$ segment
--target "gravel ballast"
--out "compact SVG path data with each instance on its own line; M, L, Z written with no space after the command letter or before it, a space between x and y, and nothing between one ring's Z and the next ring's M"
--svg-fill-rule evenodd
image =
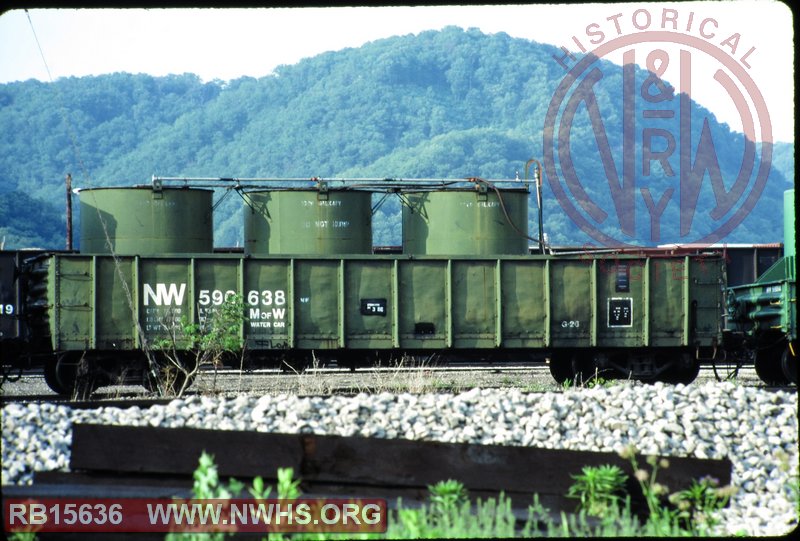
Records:
M474 389L458 394L361 394L354 396L300 397L295 395L239 396L234 398L195 396L175 400L164 406L79 410L55 404L7 404L2 411L2 485L31 483L34 471L67 470L69 461L72 423L199 428L433 440L437 441L530 446L616 453L633 444L641 453L704 458L730 458L733 464L732 485L738 490L723 513L723 534L783 535L797 527L798 423L798 393L767 390L728 383L678 385L623 383L614 386L530 394L512 389Z

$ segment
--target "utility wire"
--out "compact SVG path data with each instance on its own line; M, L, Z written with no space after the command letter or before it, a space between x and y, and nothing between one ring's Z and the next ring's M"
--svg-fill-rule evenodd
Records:
M75 157L79 165L86 183L91 185L89 173L81 157L80 149L75 132L69 118L63 98L59 89L54 83L51 72L42 47L35 30L29 11L25 9L26 15L49 79L58 100L59 108L69 136ZM132 315L136 314L135 303L132 292L122 268L120 258L114 250L113 244L110 238L106 221L102 215L95 201L95 208L104 233L109 252L112 258ZM154 373L157 365L148 343L147 339L138 317L133 317L136 330L139 337L140 346L146 358L149 372ZM91 192L93 199L95 194Z
M42 47L34 27L29 11L25 8L25 12L35 41L48 76L49 81L55 91L56 96L59 103L59 109L67 130L74 153L84 177L87 182L91 179L81 157L80 148L74 131L68 115L66 109L60 90L54 84L53 78Z

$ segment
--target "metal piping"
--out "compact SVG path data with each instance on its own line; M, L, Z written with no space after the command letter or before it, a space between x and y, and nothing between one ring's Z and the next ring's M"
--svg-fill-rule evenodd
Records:
M542 191L542 169L541 164L538 160L531 158L526 162L525 171L525 180L528 181L528 174L530 165L532 162L536 164L536 176L535 180L537 199L537 204L539 213L538 218L539 253L544 255L545 251L544 243L543 220Z

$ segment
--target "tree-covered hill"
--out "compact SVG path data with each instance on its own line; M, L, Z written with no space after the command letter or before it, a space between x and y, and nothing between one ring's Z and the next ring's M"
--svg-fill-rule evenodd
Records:
M556 48L525 40L454 28L374 41L359 48L327 53L279 68L270 77L204 82L189 74L158 77L120 73L105 76L60 79L51 84L30 81L0 85L0 238L7 248L28 246L63 247L63 176L72 173L76 187L123 186L148 182L151 176L302 177L458 177L513 178L530 157L542 158L542 131L550 101L565 72L552 58ZM772 171L760 203L728 240L732 242L780 241L781 217L774 212L785 188L793 186L793 143L775 145ZM600 179L586 188L597 201L611 201L598 161L597 139L585 107L578 109L571 133L575 171L580 179ZM707 116L723 178L735 178L745 137L715 122L708 110L692 105L693 137L698 138ZM582 244L590 239L567 218L546 184L545 228L554 244ZM228 198L216 212L216 245L241 245L242 221L238 198ZM376 218L375 241L379 244L398 244L397 204L383 206ZM605 81L595 89L599 106L621 103L621 69L604 62ZM618 114L602 118L616 162L621 162L622 125ZM666 208L659 242L680 242L676 208ZM659 170L646 179L637 177L637 185L674 187L676 179ZM645 238L648 224L645 218L636 222L637 238ZM637 69L636 84L643 84L649 73ZM529 224L537 222L533 197ZM697 220L705 219L699 207Z

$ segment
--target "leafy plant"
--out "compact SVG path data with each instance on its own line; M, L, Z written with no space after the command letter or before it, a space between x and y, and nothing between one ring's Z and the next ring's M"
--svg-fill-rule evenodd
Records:
M690 488L668 496L668 487L657 482L658 470L669 467L669 460L651 455L646 457L646 462L651 471L639 467L635 448L631 446L622 452L621 456L629 460L634 470L634 475L642 490L650 514L644 528L645 534L658 536L673 535L678 532L684 535L712 535L715 526L720 523L715 514L726 505L735 488L731 487L717 488L715 482L708 478L693 481Z
M178 325L167 324L168 317L161 321L166 337L156 341L151 347L162 355L150 355L149 379L152 387L162 395L174 394L181 397L202 366L211 365L215 371L221 366L223 357L243 349L241 330L242 325L245 320L243 299L241 295L235 294L226 297L219 306L209 309L197 324L183 316Z
M217 467L212 456L204 452L200 455L198 466L193 473L193 484L192 491L194 499L228 499L241 493L245 484L233 478L229 479L228 484L224 485L220 483ZM170 533L165 537L165 541L222 541L227 537L223 531L213 533Z
M254 498L259 499L267 499L272 491L272 487L265 485L262 476L258 476L253 479L253 485L247 490Z
M516 518L511 507L511 501L501 493L497 499L477 500L473 506L468 500L455 504L460 497L453 499L454 492L450 492L456 485L450 485L445 492L448 496L444 508L440 499L437 504L432 500L427 504L415 509L404 508L401 501L391 518L385 536L390 539L441 538L492 538L515 537ZM437 495L438 490L430 486L431 498Z
M10 533L8 537L9 541L35 541L38 539L36 533L37 532L13 532L15 533Z
M444 481L440 481L434 485L428 487L430 495L430 501L435 512L441 515L445 515L467 502L468 502L468 492L462 483L451 479Z
M581 500L578 512L573 514L561 513L557 522L551 512L541 505L537 495L529 507L527 520L521 525L512 509L510 500L502 492L495 498L470 502L466 488L457 480L444 480L428 487L429 500L417 508L407 508L400 499L396 509L389 516L386 534L355 534L360 539L386 538L395 539L440 538L563 537L635 537L664 536L668 537L713 535L717 523L715 512L723 507L732 493L729 487L718 488L713 480L707 477L694 482L689 488L667 497L667 488L657 482L657 471L669 467L668 460L650 456L646 460L651 472L639 467L635 449L631 447L620 454L630 460L648 505L649 515L644 523L631 511L631 501L624 489L627 477L619 466L609 465L583 468L566 496ZM232 478L227 485L221 485L213 457L203 453L194 476L194 498L229 498L241 492L245 485ZM300 479L295 479L292 468L280 468L277 473L277 498L294 499L300 497ZM330 539L353 538L353 534L335 534L324 532L306 532L291 535L269 534L270 541L302 540L317 541ZM170 534L166 541L221 541L226 533L206 534ZM257 476L248 491L254 498L265 499L274 491Z
M694 480L689 488L669 496L669 501L678 508L678 518L682 527L698 535L711 531L720 523L714 512L725 507L734 492L728 487L722 488L718 487L718 481L710 477L705 477L698 480Z
M193 494L196 499L226 499L238 494L243 490L245 485L241 482L233 478L229 479L227 486L220 484L220 481L217 468L212 456L204 452L200 456L198 467L193 474Z
M615 514L619 513L620 505L624 498L627 475L617 465L602 465L600 466L587 466L583 468L581 474L572 476L576 482L568 488L567 497L580 499L579 508L584 510L591 516L604 516L610 512Z
M277 488L278 498L283 499L297 499L301 494L299 487L301 481L293 479L293 468L279 468L277 473L278 479Z

